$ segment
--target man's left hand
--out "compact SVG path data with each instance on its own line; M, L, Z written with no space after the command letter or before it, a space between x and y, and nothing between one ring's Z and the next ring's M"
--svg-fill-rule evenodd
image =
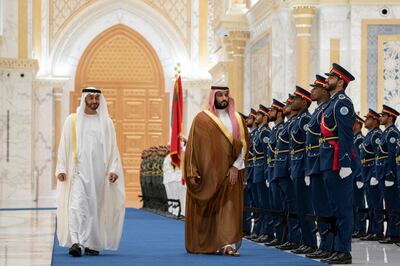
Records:
M118 175L114 173L110 172L109 175L109 177L108 178L111 183L116 183L114 182L118 179Z
M236 167L232 166L229 170L227 175L229 179L229 182L233 185L237 183L238 179L238 169Z

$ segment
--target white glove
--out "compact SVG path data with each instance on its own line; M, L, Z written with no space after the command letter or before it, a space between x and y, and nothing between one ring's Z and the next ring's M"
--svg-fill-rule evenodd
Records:
M269 188L270 184L268 180L266 180L265 184L266 182L266 187Z
M385 181L385 187L390 187L394 185L394 181Z
M305 179L304 179L306 186L310 186L310 176L305 176Z
M375 177L372 177L370 181L370 185L373 186L377 185L379 182Z
M352 171L350 167L344 167L340 169L339 174L342 179L343 179L347 177L352 173Z
M361 189L364 185L364 183L360 181L356 181L356 185L358 189Z

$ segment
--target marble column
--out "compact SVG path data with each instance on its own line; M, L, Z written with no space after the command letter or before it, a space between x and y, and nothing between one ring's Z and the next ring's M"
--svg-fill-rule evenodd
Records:
M244 97L244 52L249 33L246 31L232 31L223 37L222 41L224 52L224 58L210 69L209 71L212 77L212 84L229 87L231 93L235 100L235 106L237 111L243 111Z
M53 90L54 112L54 143L53 141L54 147L53 158L54 158L53 162L52 177L52 188L55 189L57 180L56 181L55 172L58 149L63 124L61 120L62 103L63 89L62 87L54 87Z
M198 113L204 110L208 109L208 98L210 90L211 81L206 79L187 79L183 76L182 84L183 88L184 106L184 127L183 131L186 137L188 136L193 119Z
M315 13L315 8L311 6L295 6L293 10L293 15L295 23L296 31L296 48L297 46L296 55L296 84L305 88L307 88L310 81L310 60L311 38L311 32L313 20Z
M33 134L34 130L33 119L33 113L34 109L33 102L33 88L32 83L37 72L38 68L37 60L22 59L0 58L0 141L1 145L0 150L0 200L15 201L20 201L25 200L29 201L34 199L34 187L33 164L34 153L33 150Z
M244 52L246 45L246 41L250 34L246 31L234 31L229 33L229 38L231 42L231 46L232 52L230 53L231 57L229 68L228 85L230 89L235 100L236 110L243 111L244 97Z
M34 151L35 157L34 161L35 199L39 201L45 201L51 204L55 198L56 188L56 179L54 174L57 157L58 145L60 138L63 121L61 116L63 91L66 83L66 80L54 79L48 79L42 78L34 81L35 94L34 103Z

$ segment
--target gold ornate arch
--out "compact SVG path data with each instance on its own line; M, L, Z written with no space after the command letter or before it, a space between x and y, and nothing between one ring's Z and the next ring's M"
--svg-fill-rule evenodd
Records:
M116 129L118 144L122 158L124 168L127 202L127 206L138 206L138 196L140 192L140 167L142 150L148 147L166 144L168 140L169 130L168 126L169 116L168 106L169 96L164 90L164 81L162 67L156 52L151 46L141 35L125 25L119 24L108 29L97 36L89 45L84 52L77 68L75 83L75 91L71 92L70 103L71 112L75 112L83 87L93 86L102 90L106 98L109 112L113 120Z

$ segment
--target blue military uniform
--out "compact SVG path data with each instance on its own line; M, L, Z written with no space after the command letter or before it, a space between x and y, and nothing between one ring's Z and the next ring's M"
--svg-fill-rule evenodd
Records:
M329 258L325 261L329 263L341 254L350 254L351 246L353 223L353 198L348 196L353 194L353 174L348 175L350 169L352 165L353 143L353 132L352 127L355 120L355 116L353 104L350 98L346 95L344 89L332 95L326 106L324 107L321 122L320 168L322 172L324 181L328 190L329 201L333 207L337 228L335 237L333 251L337 252L334 258ZM355 78L344 69L335 63L330 73L325 74L329 76L334 76L347 84Z
M269 146L268 145L271 132L270 128L267 124L259 129L260 133L259 134L259 141L262 145L264 158L263 164L264 168L264 177L263 181L264 185L264 192L262 193L262 197L264 212L264 221L265 221L263 230L264 234L268 235L273 237L275 231L273 223L273 217L269 212L272 208L272 195L268 180L268 165L267 163ZM265 110L270 110L260 104L260 110L264 109Z
M298 218L296 213L295 202L295 196L294 185L293 181L290 177L290 157L289 150L290 128L292 124L295 120L295 116L285 121L282 128L278 135L278 138L276 144L275 155L274 178L279 182L279 186L282 192L284 204L284 208L288 215L287 217L288 231L287 243L283 244L286 246L300 244L301 237L300 232L300 227L298 223Z
M301 230L301 244L307 247L313 248L317 247L316 237L313 231L315 225L314 221L306 216L313 216L314 212L312 207L311 194L311 188L305 184L305 169L306 149L305 145L306 139L306 133L307 125L310 120L310 114L306 108L304 111L300 113L294 118L290 128L289 148L290 152L290 175L294 183L295 195L295 206ZM306 100L310 104L311 102L310 93L299 86L296 86L295 97L299 97Z
M272 240L273 233L274 233L272 225L268 225L269 221L267 210L270 209L269 198L269 189L266 185L266 178L265 171L266 161L264 156L265 148L264 146L267 146L270 130L267 122L266 124L261 127L260 126L254 136L253 142L254 158L254 167L253 182L254 190L252 190L253 194L253 198L255 198L255 207L259 209L259 215L254 227L255 233L263 237L255 241L262 242L267 241L267 236L269 236L268 241ZM268 116L269 109L266 107L260 104L259 109L257 112L265 116Z
M247 177L245 190L244 191L244 204L245 208L243 218L243 230L245 234L250 234L252 227L251 221L252 215L250 209L255 207L254 200L252 196L253 183L254 163L254 159L253 141L255 133L257 129L256 128L250 131L249 138L250 138L249 143L249 149L248 164L246 170L246 177ZM249 116L253 116L255 118L256 111L252 108Z
M379 147L376 159L376 173L378 181L383 185L383 191L386 209L387 219L388 220L387 237L394 238L399 238L400 234L400 227L395 225L400 222L399 212L400 208L400 200L397 176L396 155L396 146L400 134L395 125L391 125L384 130L379 141ZM397 117L398 113L393 109L385 105L384 104L382 114L388 114Z
M354 173L354 182L353 187L354 193L353 212L354 218L353 237L364 236L366 231L365 192L365 188L363 179L362 174L361 156L361 146L364 140L364 137L361 132L354 133L354 148L356 152L356 158L353 164L352 170ZM356 122L363 124L364 120L360 117L356 115Z
M311 115L307 128L306 137L306 152L305 175L310 177L310 182L312 202L313 207L316 218L318 231L321 238L319 250L329 252L332 250L333 242L333 230L335 226L331 224L335 222L333 218L333 211L331 206L329 203L327 189L324 183L320 169L320 144L319 142L321 134L320 129L321 117L323 108L326 106L327 102L319 104ZM319 75L316 75L316 81L312 84L310 86L324 89L325 84L325 78Z
M383 196L380 184L371 182L371 178L376 178L375 159L379 149L378 145L382 132L377 126L376 128L370 129L366 135L361 146L360 156L362 167L362 175L365 186L366 197L368 206L368 210L369 224L367 232L369 234L364 238L360 238L363 240L368 240L372 238L383 237L383 222L382 224L383 218L382 214L378 214L375 210L379 210L383 209ZM379 121L379 114L370 108L366 117L370 119L375 119Z
M267 157L268 177L268 181L270 188L272 200L272 206L271 208L274 213L273 224L275 228L276 236L276 240L274 244L281 244L286 242L286 219L284 211L283 198L282 192L279 186L278 178L274 176L275 156L276 144L278 139L278 135L283 128L284 122L276 124L271 130L270 135L268 142ZM270 108L275 108L281 112L284 104L273 98L273 102Z
M253 168L252 175L250 176L252 185L250 191L253 201L254 205L253 207L257 210L254 212L255 216L253 231L253 234L260 236L262 235L261 229L263 220L261 213L260 198L259 200L258 192L261 188L260 187L263 178L262 173L263 175L262 167L263 169L263 158L262 149L261 145L258 145L258 139L259 131L257 127L250 133L252 145L251 146L253 157L252 156Z

